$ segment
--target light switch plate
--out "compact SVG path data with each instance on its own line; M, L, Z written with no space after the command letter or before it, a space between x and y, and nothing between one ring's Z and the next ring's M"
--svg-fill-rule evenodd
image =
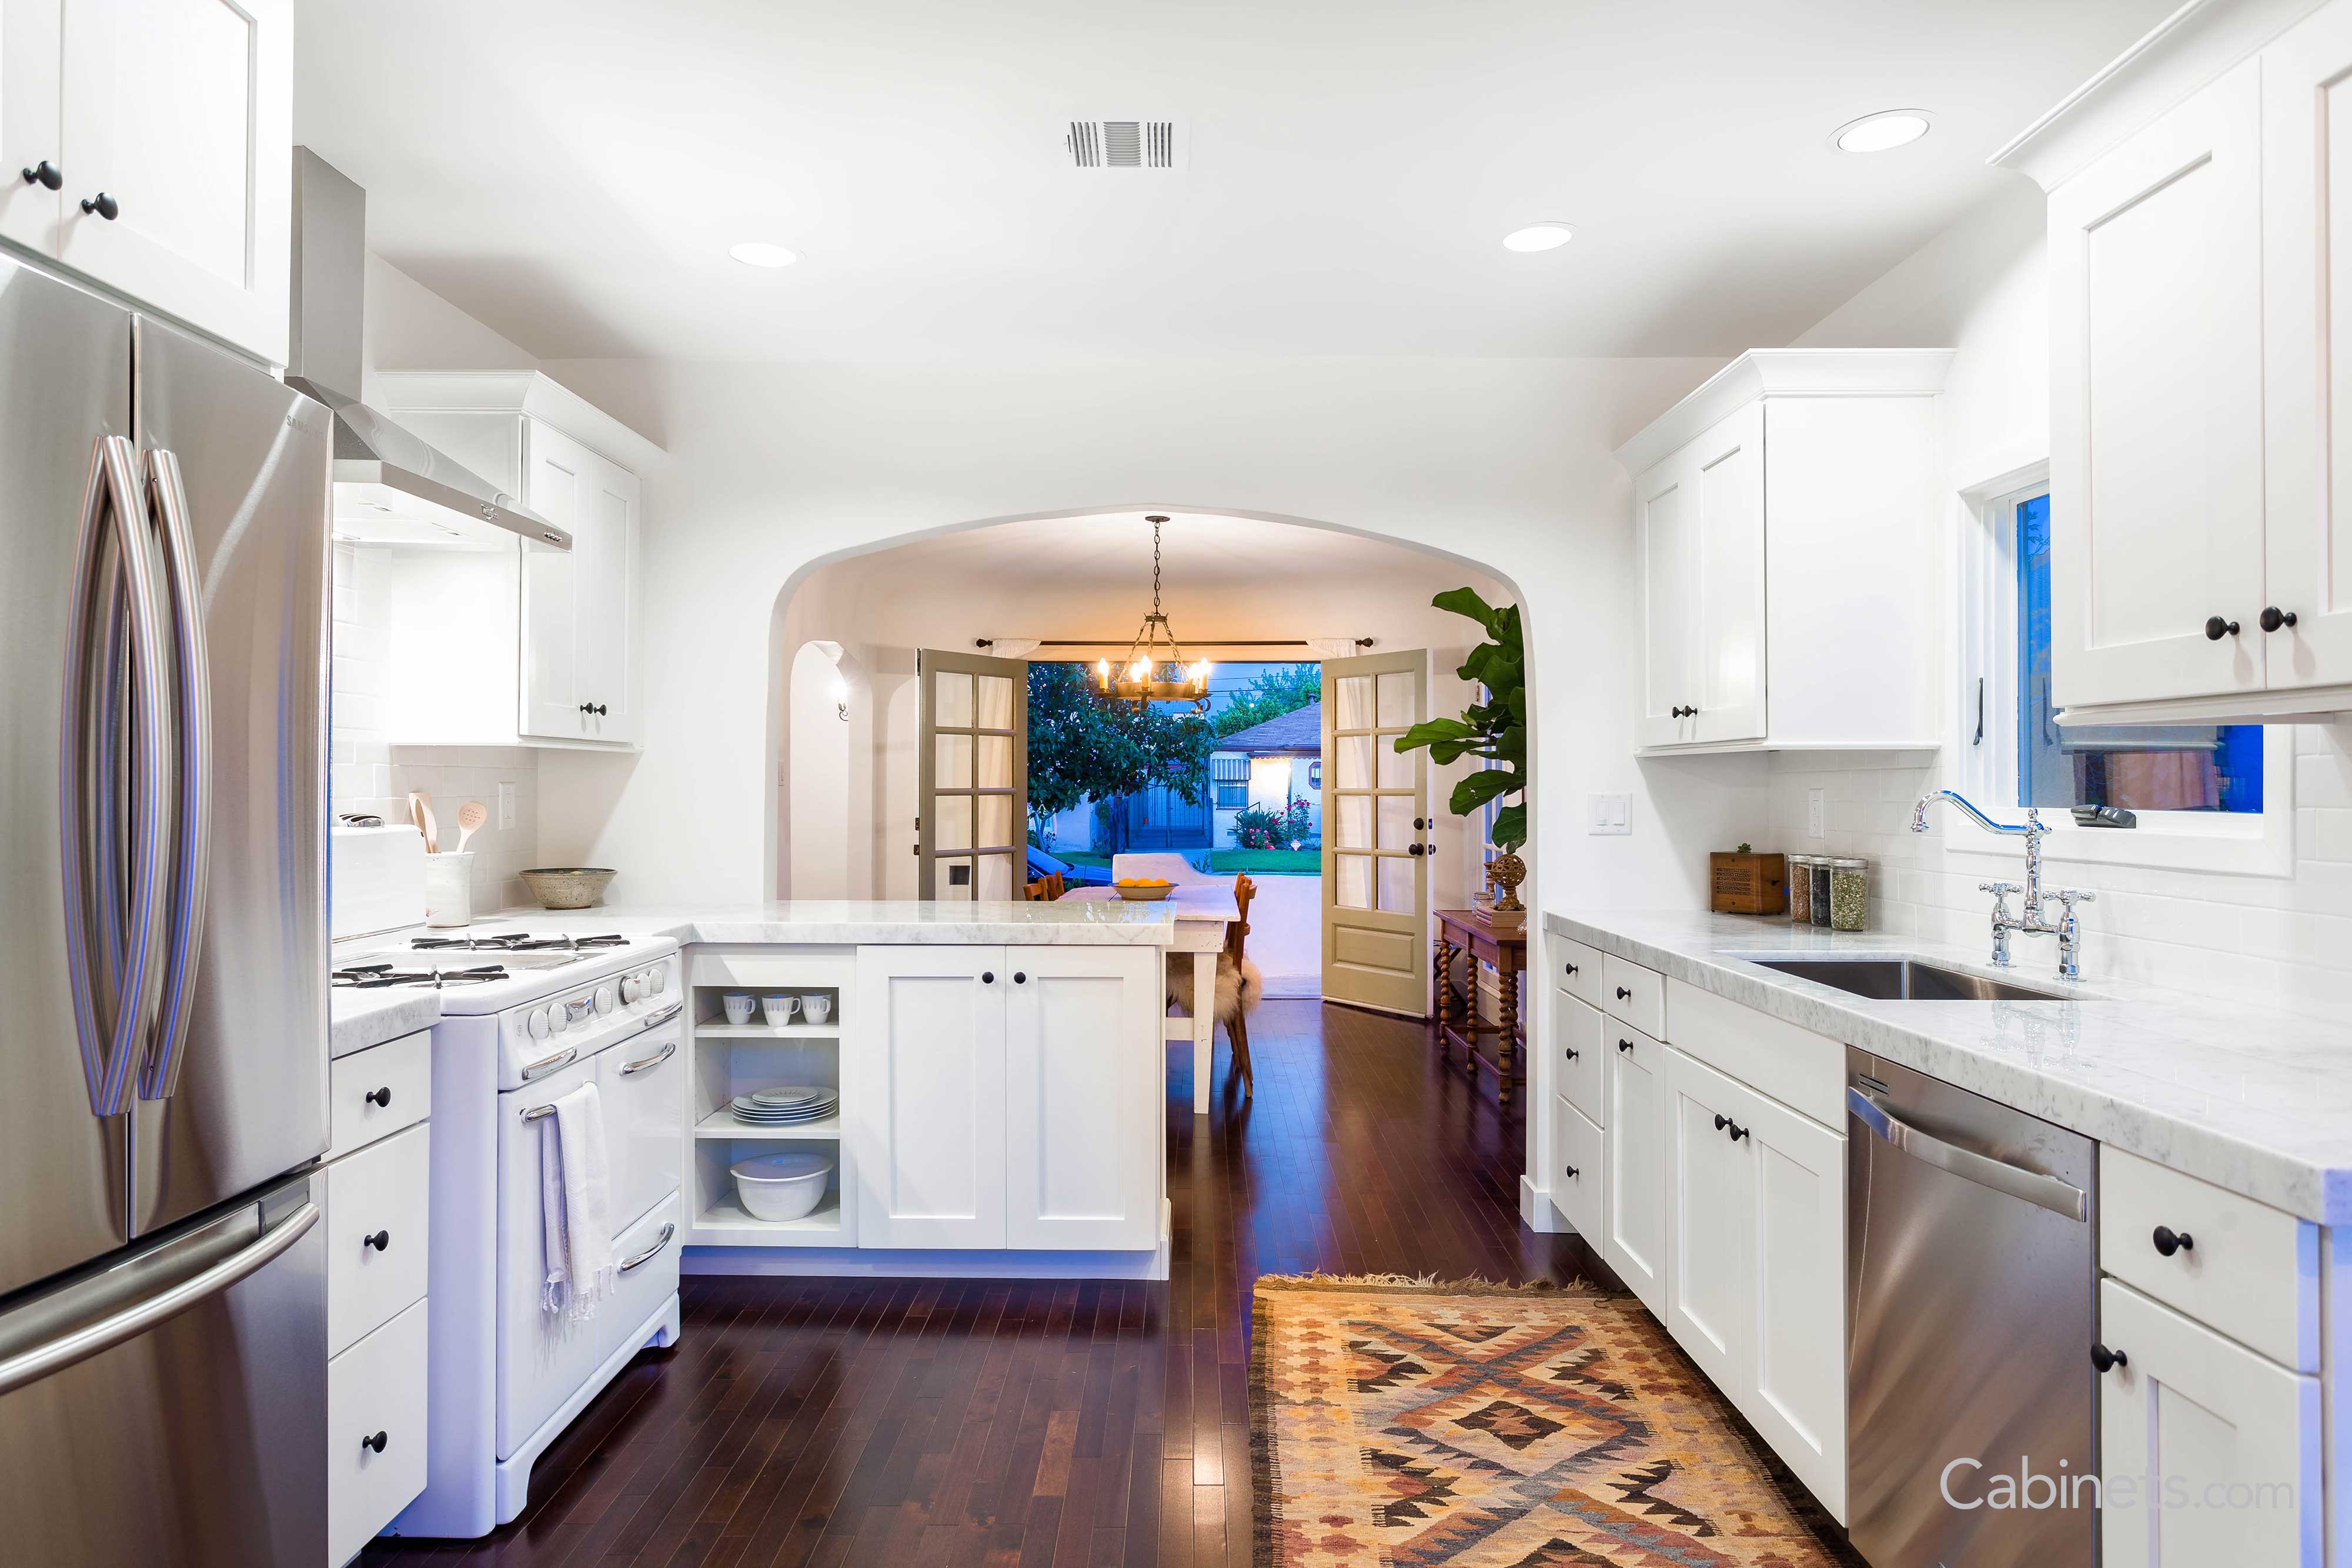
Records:
M498 785L497 799L497 821L500 830L512 830L516 825L518 807L518 788L513 782L502 781Z
M1630 835L1630 796L1623 794L1594 794L1588 796L1588 833L1593 835Z
M1807 792L1807 835L1813 839L1823 839L1826 835L1826 807L1825 789L1812 789Z

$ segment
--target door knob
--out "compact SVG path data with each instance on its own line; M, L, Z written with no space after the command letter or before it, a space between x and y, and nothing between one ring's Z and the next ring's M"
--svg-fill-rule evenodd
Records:
M2127 1355L2121 1350L2110 1350L2102 1344L2095 1343L2091 1348L2091 1358L2095 1370L2103 1375L2115 1367L2129 1365Z
M100 191L94 197L83 198L79 205L85 214L93 214L111 222L119 216L120 204L110 193Z
M362 1240L363 1247L375 1249L381 1252L388 1250L390 1238L388 1229L381 1229L371 1236L363 1236Z
M1425 852L1424 848L1421 843L1416 842L1408 846L1408 854L1418 858Z
M2156 1250L2162 1256L2170 1258L2179 1251L2193 1251L2193 1239L2189 1233L2177 1233L2166 1226L2159 1224L2153 1230L2152 1240Z
M21 172L24 182L29 184L37 183L51 191L60 189L63 180L61 170L54 163L46 159L34 165L23 168Z
M2263 611L2258 622L2265 632L2275 632L2284 627L2291 628L2296 625L2298 618L2296 612L2290 611L2283 611L2275 606L2268 606Z
M363 1098L365 1103L376 1105L380 1108L388 1108L391 1101L391 1091L388 1085L366 1092Z
M2241 624L2234 621L2228 621L2220 616L2209 617L2204 625L2204 634L2210 640L2218 642L2226 637L2238 635L2241 631Z
M372 1436L364 1437L361 1439L361 1447L381 1455L387 1446L388 1435L386 1431L380 1430Z

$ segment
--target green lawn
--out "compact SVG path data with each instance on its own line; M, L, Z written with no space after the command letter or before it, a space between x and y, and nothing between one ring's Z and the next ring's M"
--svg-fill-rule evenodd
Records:
M1291 874L1319 875L1320 855L1318 850L1286 851L1227 848L1212 852L1211 870L1217 873ZM1056 857L1070 863L1108 870L1111 857L1096 852L1052 851Z

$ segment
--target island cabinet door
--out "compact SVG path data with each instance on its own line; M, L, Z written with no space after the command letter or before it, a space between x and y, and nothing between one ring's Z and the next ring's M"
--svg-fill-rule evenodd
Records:
M1007 1245L1013 1249L1142 1250L1158 1245L1160 1207L1162 1049L1159 1027L1164 1006L1160 948L1087 946L1008 947L1006 1052Z
M1609 1019L1603 1028L1606 1171L1603 1182L1604 1259L1651 1312L1663 1316L1666 1309L1665 1205L1666 1201L1665 1048L1649 1037Z
M1005 1109L1007 949L992 946L910 946L860 947L857 956L858 1019L850 1071L856 1092L849 1109L860 1195L858 1245L868 1248L994 1249L1006 1246Z

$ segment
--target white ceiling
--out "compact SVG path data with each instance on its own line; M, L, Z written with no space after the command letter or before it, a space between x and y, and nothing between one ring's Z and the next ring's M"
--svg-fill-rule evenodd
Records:
M2005 180L1983 157L2170 10L2178 0L1199 0L1171 5L1121 0L299 0L296 135L370 189L373 247L538 356L860 360L1349 354L1526 355L1723 354L1789 340ZM1189 122L1190 168L1174 174L1066 169L1059 129L1071 115L1174 114ZM1930 110L1936 129L1912 147L1864 157L1831 151L1829 132L1853 116L1898 106ZM1501 235L1538 218L1575 224L1574 243L1539 256L1506 253ZM780 272L741 267L726 248L752 238L782 242L803 258Z

